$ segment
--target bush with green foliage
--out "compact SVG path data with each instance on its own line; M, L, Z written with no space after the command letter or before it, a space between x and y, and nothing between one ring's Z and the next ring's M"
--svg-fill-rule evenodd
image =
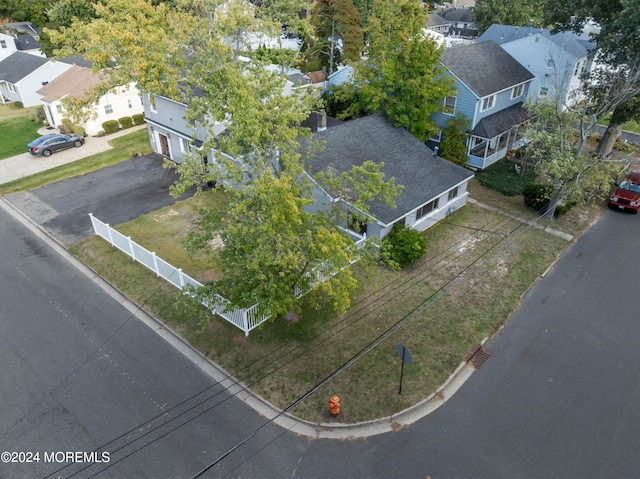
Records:
M131 127L133 125L133 121L132 117L128 116L119 119L118 121L123 130Z
M447 121L448 128L443 133L443 139L440 144L439 155L444 158L452 162L461 166L466 167L468 163L467 146L467 142L468 136L466 132L470 123L462 116L459 115Z
M526 168L519 175L516 170L516 165L520 166L520 163L514 163L510 158L505 158L476 173L475 177L482 186L496 191L507 196L517 196L523 194L523 188L528 183L533 183L535 180L535 172L533 167Z
M73 124L75 125L71 125L71 132L75 134L80 135L84 137L86 136L86 133L84 127L77 125Z
M35 110L30 118L31 121L39 123L42 123L47 120L45 111L43 106L39 107Z
M25 108L22 102L16 101L11 104L14 108L19 109Z
M118 121L114 120L109 120L102 123L102 127L106 134L110 134L119 131L120 127Z
M548 184L528 183L523 189L524 202L526 206L540 213L544 213L548 207L553 191L553 186Z
M400 269L413 263L423 256L426 251L427 242L425 237L421 233L414 229L400 224L395 224L389 234L383 239L381 247L381 258L384 263L395 269Z
M141 125L144 124L144 114L133 114L132 116L133 124L137 126L137 125Z

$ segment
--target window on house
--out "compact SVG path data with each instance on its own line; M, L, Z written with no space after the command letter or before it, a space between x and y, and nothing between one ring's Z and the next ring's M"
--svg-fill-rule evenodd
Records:
M539 96L547 96L549 92L547 91L549 90L548 87L541 87L539 92Z
M518 85L512 89L511 98L512 99L518 98L518 97L522 96L522 95L524 91L524 84L519 84L521 85Z
M7 86L10 92L16 93L16 89L14 84L11 83L7 83Z
M448 192L448 201L450 201L457 197L458 197L458 187L456 187L454 188Z
M574 76L578 76L582 71L582 61L581 63L580 61L576 63L575 69L573 74Z
M547 67L550 68L555 68L555 63L553 59L548 59L547 62Z
M62 113L62 105L60 104L56 104L56 109L57 113Z
M106 114L112 114L113 112L113 108L111 104L108 104L104 106L104 109Z
M133 108L133 104L131 99L128 99L127 102L128 103L128 107L129 109Z
M439 200L437 197L436 199L418 209L416 212L416 220L419 220L433 211L438 208Z
M454 115L455 111L456 103L457 100L455 96L447 96L444 100L444 107L443 112L446 114L450 115Z
M155 98L153 95L149 95L149 105L151 112L156 113L157 113L157 107L156 103Z
M349 211L347 218L348 228L357 233L362 235L367 233L367 222L361 219L361 217Z
M181 152L183 153L187 152L191 152L192 148L191 140L186 138L181 137L180 140L180 144Z
M5 40L0 40L0 48L7 48L7 45Z
M430 141L431 140L435 142L440 142L441 140L442 131L438 131L430 137Z
M485 111L490 109L494 107L496 98L496 95L491 95L491 96L484 98L482 101L481 111Z

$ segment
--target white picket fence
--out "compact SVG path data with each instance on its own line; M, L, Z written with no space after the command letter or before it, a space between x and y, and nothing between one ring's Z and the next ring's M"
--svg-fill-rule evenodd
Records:
M173 266L157 256L156 254L139 245L129 237L122 234L97 218L89 214L95 234L99 236L132 258L181 290L188 286L199 288L202 284L185 273L179 268ZM212 313L220 316L243 331L247 337L250 331L266 321L269 317L257 315L257 305L244 309L230 306L230 302L217 294L215 304L204 304Z
M95 235L99 236L129 256L181 290L188 286L198 289L202 284L185 273L179 268L173 266L156 255L156 254L139 245L129 237L122 234L97 218L89 213ZM216 299L214 304L203 302L204 306L208 308L212 313L218 315L243 331L247 337L250 331L269 319L269 316L257 314L258 304L245 309L232 306L230 301L219 295L215 295ZM325 281L338 272L326 263L312 272L316 277L315 285ZM366 244L366 236L362 236L355 244L358 251ZM300 297L309 291L296 290L296 296Z

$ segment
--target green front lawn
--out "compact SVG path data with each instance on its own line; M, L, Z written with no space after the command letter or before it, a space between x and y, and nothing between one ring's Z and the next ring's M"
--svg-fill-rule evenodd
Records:
M152 151L149 141L147 129L142 129L108 141L113 149L85 158L47 170L43 172L22 178L0 185L0 195L20 191L36 188L59 180L93 171L128 159L138 152L147 154Z
M27 144L39 136L37 131L42 125L31 120L29 116L23 116L3 120L0 124L0 145L2 145L0 149L0 159L6 158L27 152Z

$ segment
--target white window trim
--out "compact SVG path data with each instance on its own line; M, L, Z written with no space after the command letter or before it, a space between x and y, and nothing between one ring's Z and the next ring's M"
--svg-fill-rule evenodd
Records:
M14 84L12 83L7 82L6 84L10 92L15 93L17 92Z
M151 112L153 113L157 113L157 105L155 101L155 99L153 95L149 94L149 107Z
M179 141L181 153L185 153L193 151L192 150L191 138L180 137L180 143ZM184 147L187 146L187 148Z
M451 116L455 116L455 113L457 105L457 97L455 96L447 96L443 101L443 114ZM447 98L453 98L453 106L451 109L451 111L447 111L447 106L446 101L447 103Z
M483 98L481 101L481 112L487 111L495 107L496 101L496 96L495 94ZM487 106L485 108L485 102L487 102Z
M441 142L442 132L443 131L438 131L437 133L433 134L430 138L430 140L440 143Z
M511 94L511 99L514 99L519 97L523 95L524 91L524 84L520 84L514 87L513 88Z
M105 114L108 115L113 114L114 111L113 106L112 104L105 104L104 107ZM112 111L107 111L110 109Z
M435 199L417 209L415 213L416 215L416 222L420 221L439 209L439 198L435 198ZM428 206L432 206L426 213L422 211Z
M548 96L549 91L548 87L540 87L539 96Z

